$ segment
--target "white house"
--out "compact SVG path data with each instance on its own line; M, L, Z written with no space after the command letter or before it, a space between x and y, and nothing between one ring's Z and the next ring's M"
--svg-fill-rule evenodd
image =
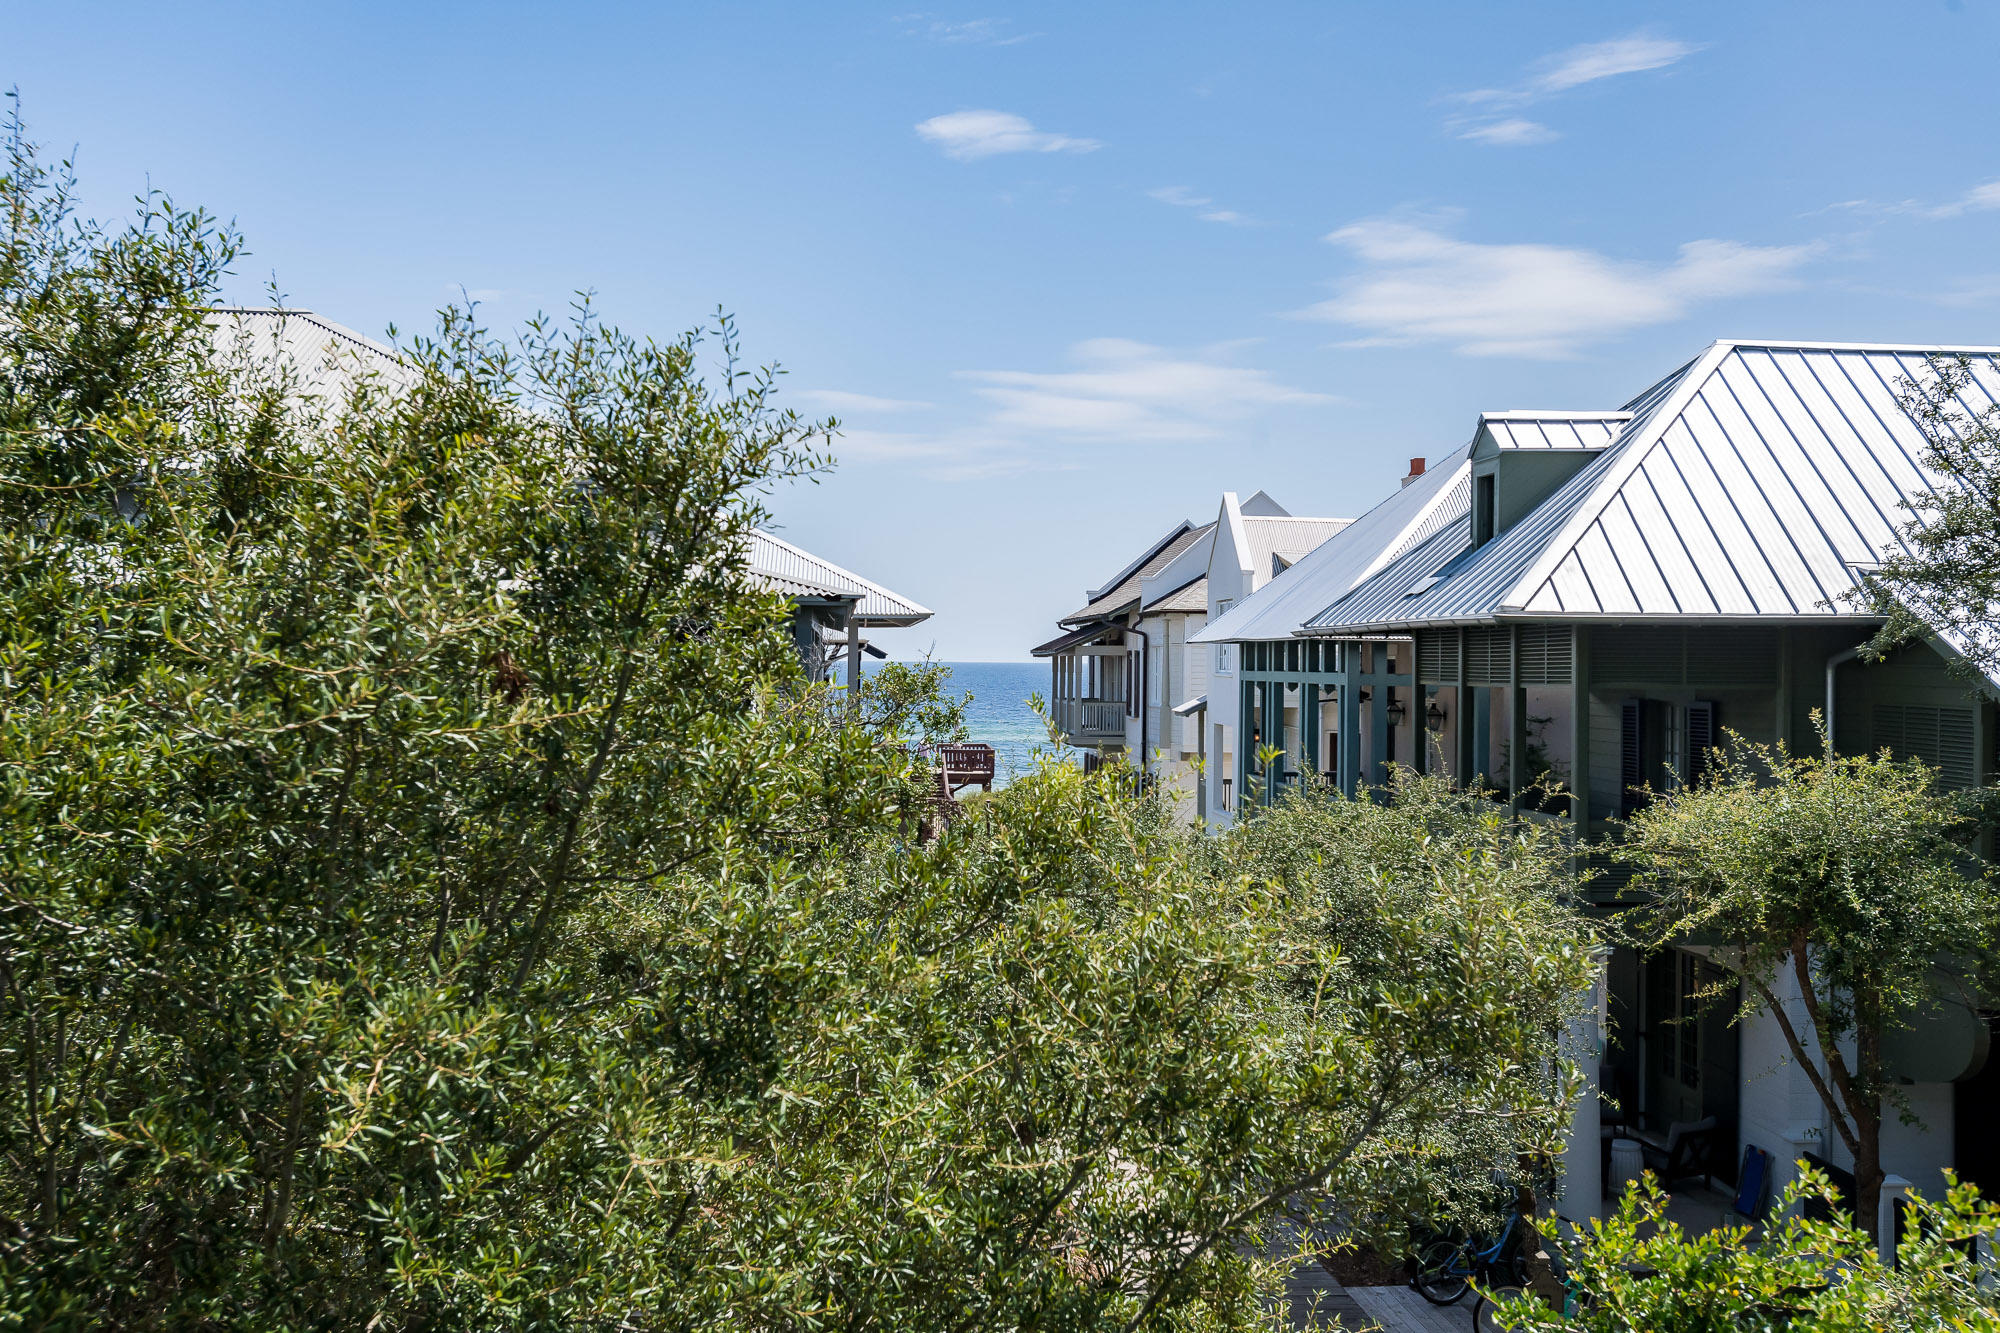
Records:
M1183 519L1126 563L1113 578L1087 593L1086 604L1061 620L1062 633L1031 651L1051 661L1051 708L1059 730L1094 763L1110 757L1145 769L1172 792L1186 817L1226 818L1227 784L1210 784L1202 775L1214 766L1210 755L1233 752L1233 701L1217 717L1208 711L1209 684L1217 666L1213 650L1188 645L1221 603L1223 610L1255 591L1342 528L1347 520L1293 517L1262 491L1241 503L1233 492L1223 495L1215 523L1200 525ZM1219 664L1226 677L1233 671L1226 660Z

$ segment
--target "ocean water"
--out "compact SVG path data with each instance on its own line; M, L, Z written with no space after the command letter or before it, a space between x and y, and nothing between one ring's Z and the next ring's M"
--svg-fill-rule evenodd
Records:
M996 751L996 782L1002 786L1012 777L1032 770L1035 765L1034 750L1048 748L1047 729L1027 704L1030 694L1048 695L1051 674L1046 663L999 663L953 662L944 664L952 671L945 688L954 697L970 692L974 699L967 709L968 739L993 745Z

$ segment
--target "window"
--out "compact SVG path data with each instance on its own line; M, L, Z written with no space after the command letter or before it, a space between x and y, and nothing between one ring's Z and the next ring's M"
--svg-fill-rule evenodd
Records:
M1702 700L1686 704L1650 699L1628 699L1621 708L1621 817L1648 803L1651 792L1668 791L1697 781L1708 771L1709 753L1719 738L1716 704Z
M1214 669L1218 674L1230 674L1233 670L1233 645L1226 643L1215 644ZM1233 605L1233 600L1226 599L1217 601L1215 616L1218 620L1227 613Z
M1474 478L1474 500L1472 513L1473 531L1473 546L1480 546L1493 539L1496 534L1497 511L1496 498L1496 477L1492 472Z

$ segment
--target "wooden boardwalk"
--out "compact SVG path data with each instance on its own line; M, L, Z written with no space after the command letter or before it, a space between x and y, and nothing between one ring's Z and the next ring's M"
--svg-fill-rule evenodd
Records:
M1428 1302L1413 1289L1406 1286L1347 1288L1347 1294L1384 1333L1471 1333L1475 1296L1469 1293L1453 1306L1437 1306Z

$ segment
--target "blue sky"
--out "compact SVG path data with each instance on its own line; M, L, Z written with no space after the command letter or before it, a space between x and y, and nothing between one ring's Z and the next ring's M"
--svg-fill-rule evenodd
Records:
M1297 514L1354 515L1395 485L1410 455L1435 456L1464 441L1482 408L1615 406L1719 336L2000 343L1999 7L1981 0L1880 3L975 6L747 5L59 5L15 2L0 67L44 143L76 146L92 211L114 213L146 180L237 221L250 240L239 295L253 301L272 274L291 301L367 332L419 328L462 288L503 328L586 287L624 327L668 336L722 305L737 316L751 356L783 363L792 404L844 422L838 471L773 499L785 536L926 603L936 618L883 640L899 656L1015 660L1140 546L1181 518L1209 518L1223 489L1268 490Z

